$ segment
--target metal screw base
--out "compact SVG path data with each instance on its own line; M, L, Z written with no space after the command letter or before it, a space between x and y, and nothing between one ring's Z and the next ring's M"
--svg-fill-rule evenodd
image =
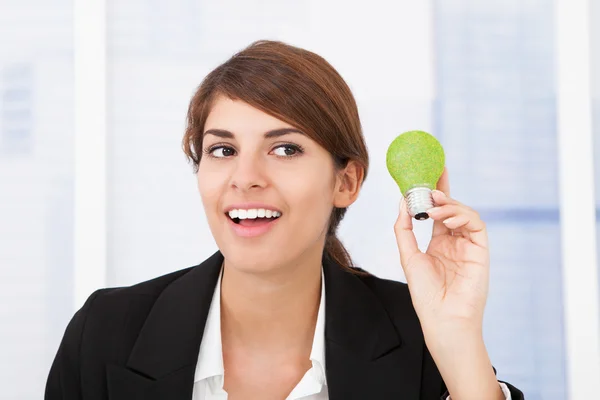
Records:
M429 218L427 212L430 208L434 207L432 195L432 191L428 188L424 187L418 187L410 190L406 192L406 198L408 209L410 215L417 220L425 220Z

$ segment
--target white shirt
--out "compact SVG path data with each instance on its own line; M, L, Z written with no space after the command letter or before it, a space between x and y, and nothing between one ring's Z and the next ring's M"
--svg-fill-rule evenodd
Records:
M228 396L223 388L224 378L224 370L222 352L220 311L221 273L218 279L211 303L201 344L195 374L192 400L227 400ZM321 284L321 296L310 358L312 365L285 400L328 400L325 370L325 346L324 342L325 322L325 282L322 271Z
M222 272L218 279L211 303L201 344L195 374L192 400L228 400L227 392L223 389L224 379L224 369L222 351L220 309L221 279ZM325 370L325 346L324 342L325 324L325 280L322 271L321 286L321 295L311 353L310 358L312 365L289 395L285 400L329 400L328 394ZM512 400L508 387L503 383L499 383L507 400ZM446 400L451 400L450 395Z

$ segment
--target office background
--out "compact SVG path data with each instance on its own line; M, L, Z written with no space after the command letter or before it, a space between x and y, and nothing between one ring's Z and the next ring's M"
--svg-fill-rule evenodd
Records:
M357 263L379 276L404 281L392 228L401 195L385 169L384 153L396 134L413 129L429 130L440 139L446 150L453 196L479 211L488 225L492 252L491 284L484 329L487 346L500 377L523 389L528 400L588 399L586 377L600 378L597 243L595 208L600 206L600 155L600 122L600 24L600 1L558 0L410 0L357 2L304 0L299 1L109 0L0 0L0 385L3 399L40 399L48 370L69 318L95 288L128 285L198 263L217 250L204 217L191 166L187 165L180 146L189 98L205 75L230 56L257 39L278 39L313 51L325 57L345 78L356 97L372 162L371 171L358 202L352 206L341 226L341 236ZM420 246L426 247L429 222L417 225ZM573 98L582 103L573 115L569 107ZM567 185L581 181L577 194ZM569 90L561 91L561 83L572 83ZM582 126L567 123L588 119ZM561 152L561 146L579 151Z

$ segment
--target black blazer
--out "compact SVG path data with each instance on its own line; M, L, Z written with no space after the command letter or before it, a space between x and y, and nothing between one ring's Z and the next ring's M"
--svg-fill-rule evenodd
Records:
M223 259L222 253L217 252L198 266L185 269L130 287L102 289L93 293L69 323L48 376L45 394L45 400L160 400L191 400L197 359L206 320ZM438 400L445 395L445 385L425 345L420 325L412 304L406 284L369 276L358 276L347 271L325 257L323 263L326 291L325 345L327 386L330 400L375 399ZM509 385L513 400L523 399L523 393Z

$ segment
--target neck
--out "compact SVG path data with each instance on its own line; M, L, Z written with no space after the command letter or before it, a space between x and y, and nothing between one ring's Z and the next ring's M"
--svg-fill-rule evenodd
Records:
M221 320L223 345L230 348L243 348L250 351L298 352L305 353L311 349L319 306L321 290L321 255L300 260L267 273L255 274L245 272L228 265L225 260L221 291Z

